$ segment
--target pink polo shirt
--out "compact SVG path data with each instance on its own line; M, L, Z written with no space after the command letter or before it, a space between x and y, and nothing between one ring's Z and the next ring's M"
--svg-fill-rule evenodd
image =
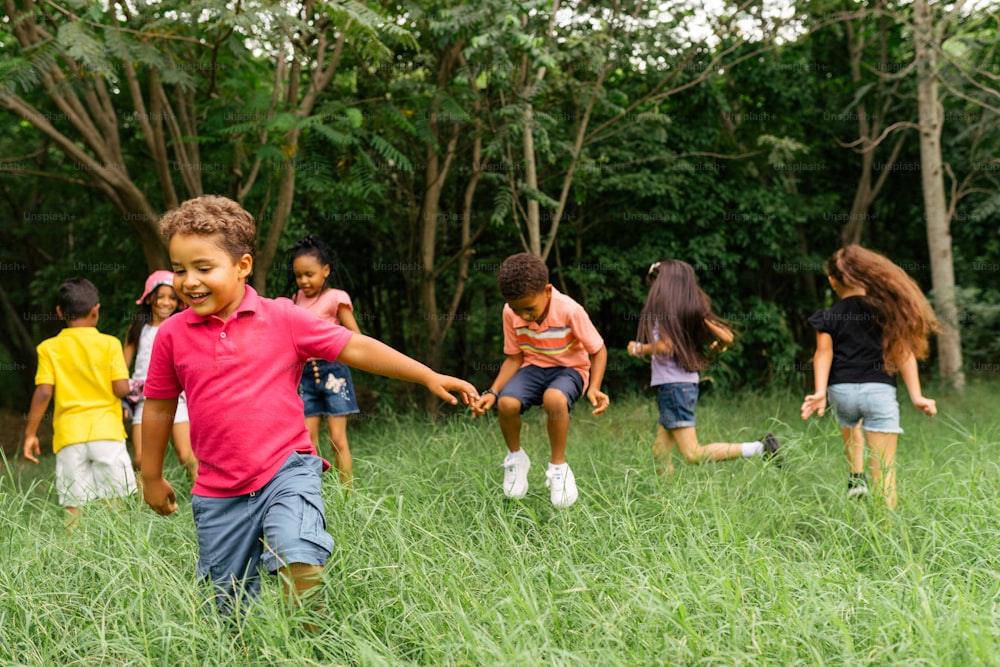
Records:
M198 479L191 493L212 497L231 497L257 491L269 482L292 452L315 454L303 417L303 405L297 391L304 361L309 358L335 360L353 333L349 329L324 321L286 299L262 299L249 285L240 306L225 322L216 316L201 317L189 309L170 318L161 325L154 344L144 390L145 398L171 399L186 391L191 428L192 449L200 462Z
M586 387L589 381L590 355L597 353L604 346L604 342L583 307L573 299L559 292L553 287L547 314L543 322L529 322L516 315L506 303L502 315L504 334L504 353L510 356L522 352L524 356L522 366L532 365L545 368L560 366L573 368L580 373Z

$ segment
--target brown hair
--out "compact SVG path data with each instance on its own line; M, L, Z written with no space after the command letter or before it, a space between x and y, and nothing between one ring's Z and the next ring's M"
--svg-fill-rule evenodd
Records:
M673 354L684 369L690 372L706 370L714 357L710 347L716 338L708 323L727 328L727 323L712 311L711 300L698 284L693 267L689 264L680 260L664 260L651 266L646 279L650 289L640 317L637 333L637 342L653 345L655 340L669 340L673 345Z
M255 247L255 225L253 217L236 202L225 197L213 195L203 195L183 202L179 207L170 211L164 215L160 222L161 235L167 241L177 234L188 234L208 236L218 235L220 239L220 247L230 255L234 261L238 260L245 254L253 255Z
M844 285L865 288L864 301L876 311L878 324L882 327L883 359L887 372L895 374L911 353L918 360L926 359L929 352L928 336L938 331L937 320L932 308L918 285L905 271L883 255L852 244L835 251L826 262L826 273Z
M507 302L536 294L544 290L549 281L549 275L547 267L543 260L536 255L529 253L519 253L508 257L501 265L498 276L498 285L501 296Z

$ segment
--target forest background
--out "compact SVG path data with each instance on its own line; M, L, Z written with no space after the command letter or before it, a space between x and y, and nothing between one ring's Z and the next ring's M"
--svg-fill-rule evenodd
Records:
M337 250L337 284L352 295L362 330L439 369L487 386L502 362L501 307L494 276L504 256L527 249L547 259L554 285L585 304L610 350L606 388L611 394L641 391L649 369L624 355L647 292L642 278L651 262L674 256L693 264L715 308L741 332L737 343L707 374L723 389L786 385L808 389L813 336L805 318L834 299L822 273L823 260L844 242L856 242L889 255L929 292L957 340L958 362L943 360L939 377L957 387L1000 375L1000 69L997 3L814 0L806 2L475 2L175 2L6 0L0 23L0 310L0 405L17 415L26 412L35 371L34 346L57 331L54 290L64 277L82 274L102 290L100 330L122 337L148 271L170 266L155 224L161 214L189 197L213 192L239 200L257 218L260 238L252 284L269 296L290 295L285 251L304 233L317 233ZM378 390L380 410L416 407L424 395L365 376L358 385ZM4 429L4 450L13 452L20 429ZM937 345L929 369L943 358Z

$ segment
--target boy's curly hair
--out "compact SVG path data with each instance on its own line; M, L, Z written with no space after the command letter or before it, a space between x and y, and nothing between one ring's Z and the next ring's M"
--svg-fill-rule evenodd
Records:
M89 280L80 277L68 278L59 286L57 302L64 320L70 321L86 317L99 301L99 291Z
M536 255L529 253L520 253L510 256L504 260L499 270L498 281L499 290L503 299L508 302L539 293L544 290L549 281L549 275L547 267L543 260Z
M178 234L191 234L207 236L220 235L220 247L224 250L236 261L245 254L253 255L255 247L255 223L252 215L236 202L225 197L213 195L203 195L183 202L179 207L170 211L163 216L160 222L161 235L168 243L172 237Z

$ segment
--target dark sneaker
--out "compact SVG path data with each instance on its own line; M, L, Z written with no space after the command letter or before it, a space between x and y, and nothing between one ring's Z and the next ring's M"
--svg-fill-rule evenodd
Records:
M768 432L762 440L763 448L763 456L765 460L771 461L780 466L781 460L779 452L781 446L777 438L772 433Z

